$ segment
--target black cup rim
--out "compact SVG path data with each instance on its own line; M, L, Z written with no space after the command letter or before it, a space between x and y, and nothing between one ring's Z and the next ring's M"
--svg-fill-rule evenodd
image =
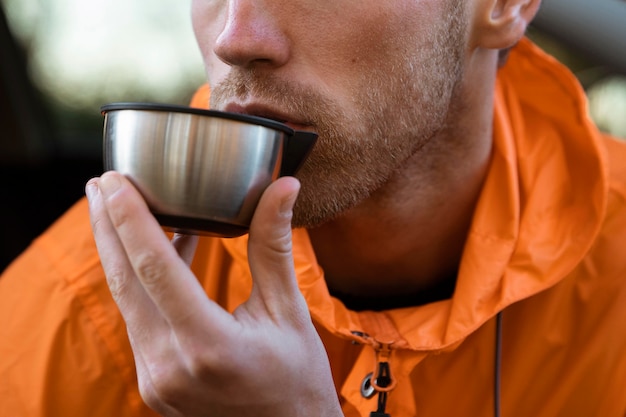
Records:
M274 120L257 116L214 110L210 110L178 105L154 103L130 102L117 102L104 105L100 108L101 115L105 115L110 112L128 110L151 111L189 114L220 118L258 125L276 130L281 131L291 136L294 134L294 130L285 124Z

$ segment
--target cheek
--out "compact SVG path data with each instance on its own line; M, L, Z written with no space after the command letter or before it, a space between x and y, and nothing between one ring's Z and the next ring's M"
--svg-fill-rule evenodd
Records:
M218 80L224 77L227 66L218 59L213 50L215 42L225 23L225 10L223 1L208 0L193 0L191 7L191 20L194 34L204 62L206 71L210 82L214 84Z
M371 6L367 9L360 9L350 14L350 18L323 25L317 31L309 31L316 34L311 48L316 54L313 67L324 74L318 77L328 83L328 91L342 91L347 94L351 94L369 86L372 77L379 79L381 73L391 77L397 67L397 63L421 48L419 41L423 36L430 11L428 2L419 2L410 6L399 0L398 4L382 1L377 7ZM323 66L319 66L322 61Z
M205 59L205 67L207 75L207 79L211 88L223 81L227 77L230 70L230 67L220 60L219 60L214 54Z

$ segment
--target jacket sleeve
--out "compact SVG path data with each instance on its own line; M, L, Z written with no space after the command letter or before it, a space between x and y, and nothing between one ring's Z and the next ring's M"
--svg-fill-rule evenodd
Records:
M0 278L0 382L0 415L31 417L58 416L71 417L150 416L155 415L141 400L137 385L133 360L123 321L111 297L100 265L89 225L86 204L84 199L71 209L8 267Z

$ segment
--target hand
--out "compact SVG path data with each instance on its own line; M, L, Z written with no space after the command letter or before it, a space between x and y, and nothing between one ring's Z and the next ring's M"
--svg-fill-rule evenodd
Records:
M136 363L140 392L148 405L165 416L273 416L342 416L325 350L311 322L307 306L297 286L291 251L291 215L300 184L296 179L288 177L277 180L264 193L251 224L249 242L249 261L254 283L250 298L231 314L209 299L188 266L194 254L197 237L178 235L170 242L131 183L119 173L109 172L90 181L86 186L92 226L98 249L111 292L125 320Z

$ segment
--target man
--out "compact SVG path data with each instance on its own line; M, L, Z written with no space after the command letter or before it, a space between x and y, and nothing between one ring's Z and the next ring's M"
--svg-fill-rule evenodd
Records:
M82 200L10 267L0 281L0 311L10 319L0 335L0 415L141 416L156 412L169 416L563 416L580 415L625 416L626 412L626 333L622 322L626 309L626 195L625 146L600 134L588 120L583 93L569 72L522 37L539 6L540 0L445 0L384 2L254 1L198 1L193 2L193 25L206 64L212 108L269 117L320 134L319 142L296 178L280 178L264 192L247 238L219 239L176 236L170 241L148 211L137 191L119 174L107 173L86 185L90 216ZM192 105L208 106L208 89L200 90Z

